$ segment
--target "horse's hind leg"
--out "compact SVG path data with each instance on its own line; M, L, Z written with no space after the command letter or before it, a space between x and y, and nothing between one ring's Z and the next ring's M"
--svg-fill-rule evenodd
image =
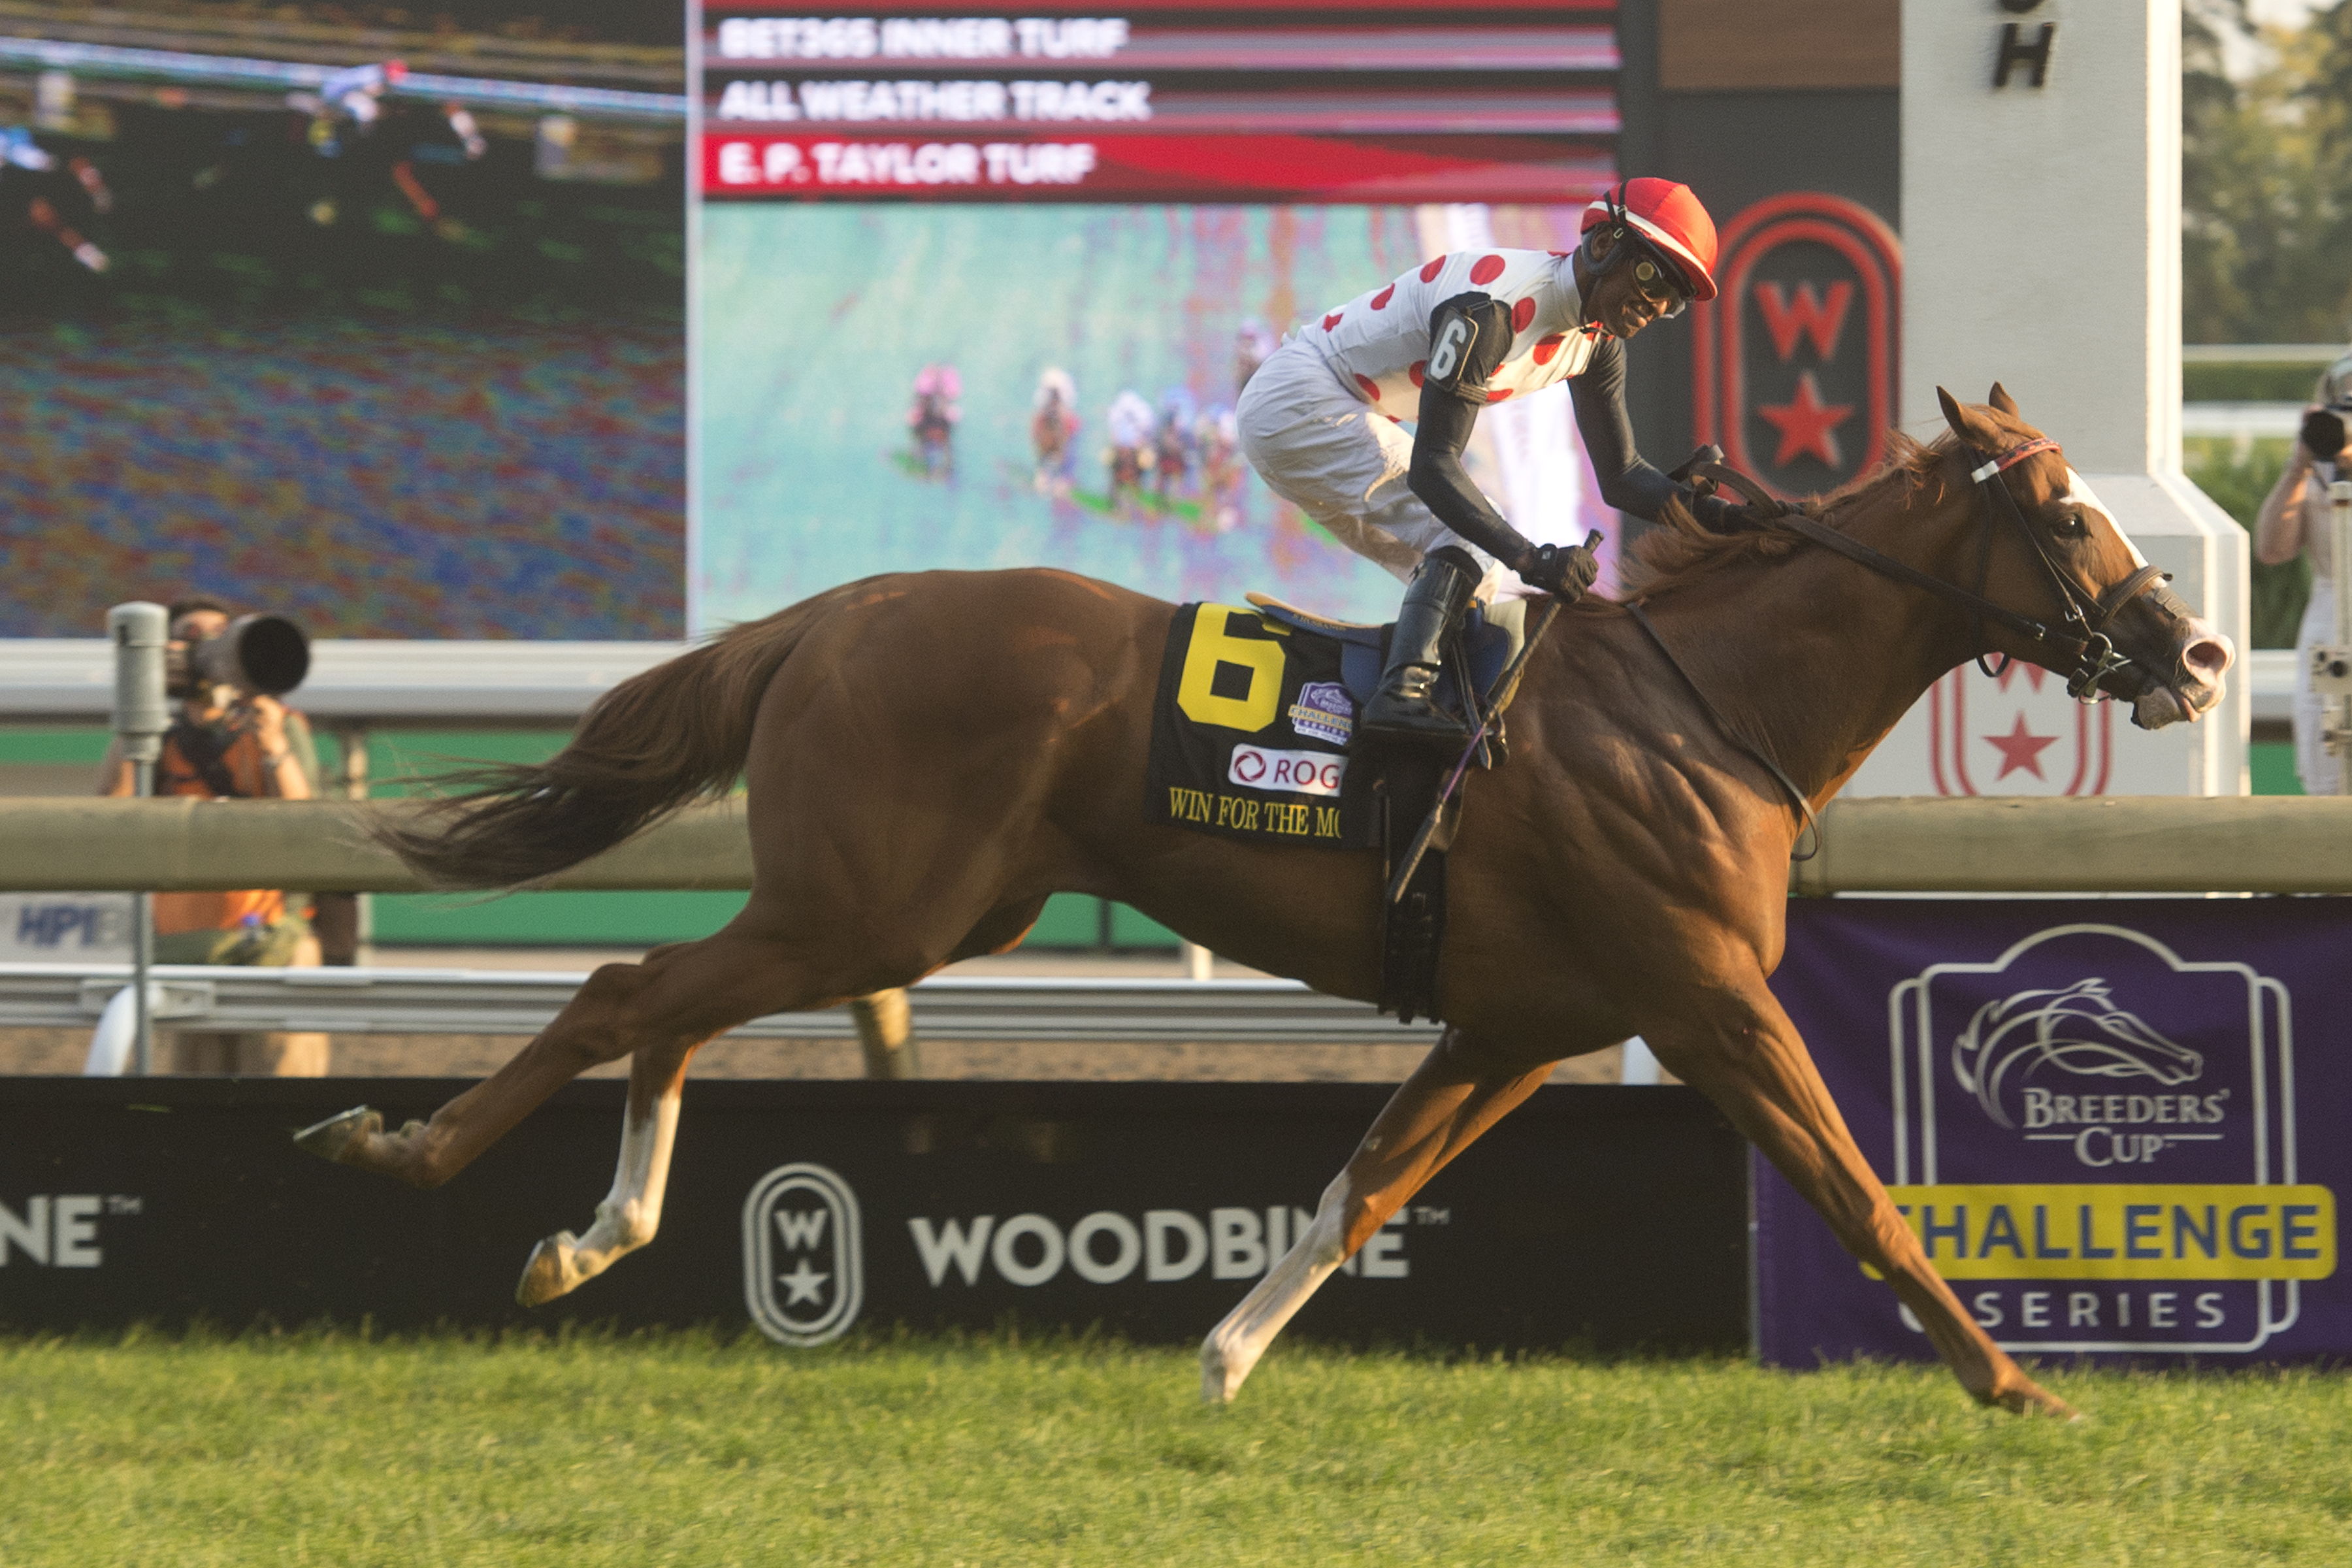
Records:
M517 1289L517 1300L527 1308L543 1305L600 1274L625 1255L653 1241L658 1228L687 1068L696 1047L668 1043L640 1047L633 1056L629 1092L614 1184L584 1237L565 1230L542 1239L532 1251ZM905 1078L914 1076L914 1045L908 1026L909 1007L904 989L892 989L850 1001L866 1052L870 1078Z
M377 1112L362 1107L303 1131L297 1142L327 1159L387 1173L418 1187L436 1187L457 1174L557 1089L588 1068L645 1048L682 1072L686 1055L705 1041L753 1017L832 1000L807 963L784 942L761 933L740 916L734 924L707 939L656 950L640 964L608 964L596 971L547 1028L498 1071L442 1106L430 1119L387 1133Z
M564 1230L541 1240L530 1254L516 1290L519 1303L534 1308L566 1293L606 1269L621 1257L652 1241L658 1227L687 1068L695 1047L642 1047L634 1055L620 1149L613 1186L584 1237Z
M1278 1332L1322 1284L1439 1170L1543 1082L1551 1066L1504 1065L1475 1047L1459 1029L1449 1029L1379 1115L1342 1173L1325 1190L1313 1222L1246 1297L1208 1336L1201 1351L1203 1399L1220 1403L1231 1400Z
M861 1044L868 1079L900 1079L919 1077L919 1055L912 1032L910 1002L905 988L894 988L851 999L849 1007Z

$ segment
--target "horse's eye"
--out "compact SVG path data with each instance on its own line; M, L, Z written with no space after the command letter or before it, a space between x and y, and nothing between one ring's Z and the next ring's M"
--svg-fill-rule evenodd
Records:
M2088 531L2086 523L2079 513L2070 513L2063 516L2056 521L2053 531L2059 537L2073 540L2086 537Z

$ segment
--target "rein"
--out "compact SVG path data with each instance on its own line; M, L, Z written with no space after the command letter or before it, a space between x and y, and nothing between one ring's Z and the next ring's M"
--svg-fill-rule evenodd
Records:
M1936 595L1969 611L1980 642L1987 621L2004 626L2045 647L2067 650L2074 662L2066 685L2069 696L2085 703L2097 700L2102 681L2137 662L2116 651L2105 630L2123 607L2140 595L2153 590L2179 614L2187 610L2163 585L2169 574L2146 564L2099 596L2084 590L2059 564L2025 516L2001 474L2034 454L2060 450L2058 442L2046 437L2030 439L1990 458L1966 445L1959 449L1970 461L1969 478L1987 497L1979 552L1979 585L1976 592L1917 569L1862 542L1770 495L1754 480L1716 459L1691 464L1690 472L1738 492L1763 514L1769 527L1789 531L1884 575ZM2061 626L2057 628L2013 611L1984 595L1997 519L2005 514L2028 542L2060 604Z

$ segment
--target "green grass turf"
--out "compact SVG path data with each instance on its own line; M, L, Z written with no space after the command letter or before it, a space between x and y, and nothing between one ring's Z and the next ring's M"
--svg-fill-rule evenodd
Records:
M233 1340L0 1341L0 1562L8 1564L1851 1564L1888 1565L2343 1563L2352 1547L2352 1382L2345 1373L2056 1374L2050 1381L2092 1419L2069 1426L1976 1410L1937 1369L1865 1367L1796 1375L1724 1362L1447 1361L1279 1347L1231 1409L1198 1405L1189 1352L1075 1342L904 1341L800 1352L701 1337L376 1341L303 1334Z

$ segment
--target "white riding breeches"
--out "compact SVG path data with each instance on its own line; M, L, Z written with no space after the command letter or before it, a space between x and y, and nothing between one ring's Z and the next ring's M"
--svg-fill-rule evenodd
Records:
M1413 437L1393 421L1367 405L1309 344L1294 336L1257 368L1242 393L1236 414L1242 452L1268 487L1330 531L1342 544L1407 581L1427 552L1448 544L1471 553L1486 574L1479 597L1489 597L1501 577L1517 578L1440 521L1407 486Z

